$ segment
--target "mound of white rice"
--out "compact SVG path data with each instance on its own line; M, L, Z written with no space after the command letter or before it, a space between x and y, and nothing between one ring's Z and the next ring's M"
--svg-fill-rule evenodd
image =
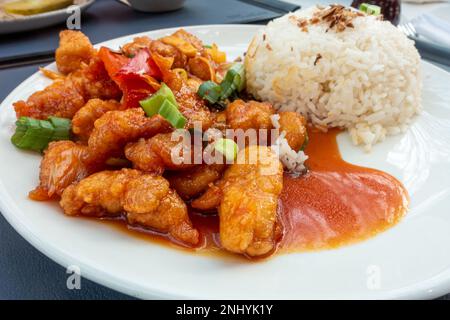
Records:
M291 13L271 22L255 36L246 54L245 65L248 91L259 99L272 102L280 111L298 111L319 128L342 127L349 129L354 144L363 144L368 151L374 143L384 140L386 134L396 134L405 130L413 117L421 108L421 94L420 57L412 42L390 23L373 16L367 16L360 13L352 19L349 24L338 30L338 26L316 17L331 7L323 8L314 7Z

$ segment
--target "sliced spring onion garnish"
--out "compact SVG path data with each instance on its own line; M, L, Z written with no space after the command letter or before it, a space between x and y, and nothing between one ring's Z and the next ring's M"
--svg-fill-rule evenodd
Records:
M178 109L176 105L175 105L167 99L164 101L159 109L158 113L168 121L173 127L178 129L183 128L186 123L186 119L181 113Z
M52 116L48 118L48 121L53 125L54 129L55 130L53 135L52 140L70 140L70 136L71 120L66 118L61 118Z
M223 80L219 85L212 81L208 81L203 83L199 88L197 94L202 98L213 104L226 99L235 94L241 91L245 88L245 73L244 66L238 63L234 63L228 70Z
M217 140L214 145L214 149L219 152L226 158L227 162L229 161L233 161L237 156L238 152L238 145L233 141L234 140L221 138L222 139Z
M144 100L140 101L140 104L148 116L152 116L158 113L158 111L161 106L166 99L170 101L172 104L177 105L177 103L174 95L170 88L164 83L162 83L160 88L157 92L153 94L148 98Z
M221 99L226 99L235 93L240 91L244 88L245 84L244 68L242 64L233 64L227 72L223 80L220 85L222 89Z
M202 98L213 104L217 103L220 99L221 98L222 90L221 86L212 81L207 81L203 83L202 83L199 88L197 94Z
M227 73L224 80L227 80L227 78L232 79L232 81L235 85L238 92L241 92L245 87L245 72L244 65L239 63L234 63L227 72Z
M381 13L381 9L380 7L376 5L372 5L367 3L363 3L359 6L359 10L368 14L369 15L380 15Z
M11 138L11 142L17 147L22 149L38 151L43 151L51 141L64 140L70 140L70 135L71 121L69 119L54 117L49 117L48 120L40 120L28 117L20 117L16 122L16 129L15 133Z
M307 146L309 142L309 137L307 133L306 134L305 139L302 146L301 145L300 151L304 151Z
M154 115L159 114L163 117L174 127L178 129L183 128L186 123L186 119L181 113L178 109L178 105L174 95L170 88L164 83L162 83L161 88L155 93L148 98L139 102L146 114L150 117Z

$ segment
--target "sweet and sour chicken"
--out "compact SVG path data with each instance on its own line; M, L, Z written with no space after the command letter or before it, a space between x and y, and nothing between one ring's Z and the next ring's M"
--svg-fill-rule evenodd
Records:
M115 82L108 76L103 63L100 59L94 57L86 63L81 63L80 67L63 78L57 79L50 85L42 90L38 91L33 94L25 101L19 101L13 104L18 117L25 116L41 119L45 119L50 116L55 116L67 118L72 118L79 109L84 106L87 101L94 98L119 100L122 94Z
M163 177L144 173L140 171L131 169L123 169L119 171L103 171L96 173L69 187L63 193L60 203L65 213L69 215L77 215L101 217L114 217L124 214L129 224L139 225L167 233L175 239L193 245L198 244L199 238L198 231L193 227L188 215L186 204L170 187L168 182Z
M63 31L60 35L60 45L56 52L56 64L60 75L45 69L44 74L54 80L52 84L30 96L27 100L13 103L17 116L44 120L59 116L71 120L71 140L51 141L43 152L38 185L28 196L34 200L58 200L66 215L108 218L122 217L128 224L163 234L177 243L191 247L200 246L203 236L191 218L195 214L218 215L221 247L225 250L250 257L266 256L275 251L283 230L278 216L278 200L283 188L283 166L276 152L268 145L243 145L230 164L225 150L216 148L219 138L210 136L205 140L195 141L195 135L206 136L209 128L223 134L228 130L280 129L293 150L298 151L304 146L307 137L304 117L292 112L276 112L270 103L239 99L237 87L228 87L236 93L229 95L218 106L200 94L200 88L206 83L218 86L226 78L225 74L230 67L225 55L215 44L205 46L200 39L184 30L179 30L173 34L157 39L139 37L121 47L121 51L113 51L107 48L94 48L87 37L78 31ZM171 93L171 97L157 108L143 106L143 101L157 96L164 85ZM184 143L192 147L187 154L180 155L179 141L172 134L180 130L191 135ZM223 162L210 163L203 158L207 150L213 150ZM179 128L173 123L173 113L185 119ZM200 149L200 162L195 153ZM161 111L164 104L167 111Z

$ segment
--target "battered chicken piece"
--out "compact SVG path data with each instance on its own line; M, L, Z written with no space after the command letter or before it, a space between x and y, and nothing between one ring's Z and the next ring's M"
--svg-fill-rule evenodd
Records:
M150 174L146 174L134 169L123 169L119 171L104 171L96 173L71 186L64 191L60 204L67 215L78 215L100 217L112 217L125 214L128 223L154 229L160 232L167 233L176 240L192 245L199 244L199 232L193 227L189 218L186 205L180 197L169 186L169 182L162 177Z
M88 64L91 58L93 58L96 52L88 38L82 33L78 31L69 30L65 30L59 33L60 41L59 46L55 53L55 57L58 70L63 74L67 74L79 69L83 63Z
M151 118L147 118L144 114L143 110L139 108L122 111L110 111L98 119L94 124L95 128L89 138L87 146L70 141L51 142L41 162L40 180L40 184L35 190L30 193L30 198L37 200L47 200L59 196L65 188L92 173L104 168L107 161L110 157L118 156L122 155L124 146L129 142L135 141L141 137L150 137L162 131L169 129L169 124L164 120L158 116Z
M127 56L129 57L133 57L136 53L142 49L147 48L149 49L152 42L152 39L146 36L142 36L140 37L136 37L132 39L134 40L128 43L127 43L121 47L121 51Z
M99 168L89 162L89 153L86 146L70 141L57 141L51 142L46 150L40 166L40 184L36 189L30 192L29 197L34 200L45 201L60 196L64 190L66 188L75 181L79 181Z
M99 57L96 56L90 60L89 64L83 64L81 68L69 75L81 94L84 98L86 102L90 99L97 98L104 100L112 99L119 101L122 95L122 92L113 80L109 76L104 64Z
M244 101L238 99L229 104L226 109L226 114L227 122L232 129L241 129L245 130L250 129L271 129L273 126L271 120L271 116L276 113L270 103L253 101L244 102Z
M214 211L219 207L223 197L223 191L222 189L225 184L225 180L220 180L213 184L209 185L205 192L198 198L193 200L191 203L192 208L205 212Z
M43 90L33 93L26 102L22 100L13 103L17 117L26 116L41 119L45 119L52 115L62 117L67 117L71 118L76 111L84 105L85 101L83 97L74 85L72 79L69 77L64 79L55 81Z
M82 65L80 69L70 74L63 79L56 80L50 85L43 90L36 92L29 97L26 102L21 100L13 104L16 112L17 117L26 116L41 119L46 119L50 116L55 116L67 118L72 118L79 109L84 106L87 101L94 98L119 100L122 94L120 90L117 86L109 77L101 60L95 58L90 61L89 65Z
M226 167L224 164L218 164L208 165L204 164L202 165L198 165L191 169L175 173L168 175L167 179L169 180L171 187L173 187L182 198L187 200L195 197L207 190L210 185L220 179Z
M158 115L148 118L140 107L131 109L107 112L95 121L93 130L88 141L89 151L101 162L111 157L121 157L123 154L123 149L127 143L136 141L140 138L149 138L161 132L168 132L171 130L170 125L165 119Z
M109 100L105 101L98 99L91 99L80 109L76 113L72 120L72 132L82 141L87 141L91 133L94 128L94 122L104 114L109 111L118 110L122 109L122 105L118 102L114 100Z
M199 38L192 34L188 32L183 29L180 29L173 33L173 36L180 38L188 42L193 46L199 51L201 52L205 49L204 48L202 41Z
M166 44L158 40L154 40L156 41L152 41L149 48L152 53L157 53L164 57L172 57L174 60L172 67L173 68L186 68L187 63L188 59L187 56L173 46Z
M199 203L203 209L208 209L206 204L216 206L219 199L220 235L221 243L226 250L251 256L259 256L268 254L273 251L280 236L280 227L277 222L277 215L278 199L283 187L283 168L277 156L269 147L261 146L251 146L239 152L236 162L226 171L222 180L208 191L200 198L191 203L194 208L199 208Z
M193 163L192 153L186 156L186 161L182 156L181 142L174 140L172 142L172 133L167 133L163 134L158 134L148 139L141 139L135 143L129 143L125 148L125 157L132 162L135 169L158 174L162 174L165 169L172 170L180 170L192 167ZM172 158L172 152L174 152L175 162ZM176 153L177 150L181 152Z
M183 84L180 90L174 92L179 108L180 112L187 118L187 127L192 128L195 122L200 123L203 130L206 130L213 125L214 119L213 115L208 108L203 100L198 96L196 92L191 89L187 84Z
M125 44L122 48L122 52L126 55L130 57L134 56L138 51L144 48L149 49L151 53L156 53L164 57L170 57L174 59L172 67L175 68L185 68L187 61L187 57L175 47L170 45L166 44L159 40L153 40L146 36L134 38L132 42Z
M212 61L205 57L199 56L189 59L188 66L189 68L189 72L196 77L200 78L202 80L206 81L210 80L215 81L216 75L215 77L215 72L214 65Z
M298 151L302 148L307 138L306 120L303 116L295 112L279 112L279 116L280 132L285 132L285 137L289 145L293 150Z

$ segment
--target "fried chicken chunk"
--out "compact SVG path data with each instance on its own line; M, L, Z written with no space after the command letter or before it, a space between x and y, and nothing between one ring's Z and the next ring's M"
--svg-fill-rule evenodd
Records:
M162 56L165 57L170 57L174 59L173 63L172 68L186 68L187 63L188 59L187 56L173 46L166 44L161 41L157 40L153 40L150 45L149 48L152 53L157 53Z
M77 111L90 99L96 98L103 99L111 99L118 100L122 94L120 90L117 86L109 77L101 60L95 58L90 61L89 65L83 64L81 68L71 73L65 78L56 80L50 85L43 90L35 92L25 101L21 100L13 104L16 112L17 117L26 116L41 119L46 119L50 116L55 116L67 118L72 118Z
M198 165L191 169L171 174L167 177L170 183L171 187L173 187L182 198L187 200L199 195L205 191L213 183L220 179L224 170L225 170L226 166L222 164L214 164L210 165L202 164L203 165Z
M104 114L109 111L118 110L122 107L120 103L114 100L108 100L106 101L98 99L91 99L80 109L76 113L72 120L72 130L74 134L78 136L79 139L83 141L87 141L94 127L94 122Z
M110 157L121 156L123 151L123 147L129 142L135 141L141 137L150 137L169 128L169 124L160 117L147 118L142 109L130 109L122 111L109 111L97 120L94 125L95 127L89 138L87 146L70 141L60 141L50 143L41 162L40 179L40 184L35 190L30 193L30 198L37 200L47 200L61 195L65 188L92 173L104 168L106 162Z
M280 227L277 222L277 215L278 199L283 187L283 168L277 156L269 147L261 146L251 146L239 152L236 162L226 171L222 180L208 191L200 198L193 202L192 206L197 209L201 203L205 209L205 204L216 205L219 199L220 235L221 243L226 250L251 256L258 256L265 255L273 251L280 236Z
M156 53L164 57L174 58L172 68L185 68L187 61L187 56L173 46L166 44L159 40L153 40L146 36L134 38L132 42L126 44L122 47L122 51L125 55L129 56L133 56L140 50L145 48L149 49L151 53Z
M232 129L241 129L245 130L250 129L271 129L273 126L271 120L271 116L276 113L270 103L253 101L243 102L245 101L239 99L234 101L227 106L226 113L227 122Z
M195 246L199 241L199 232L193 227L189 218L186 205L176 192L170 189L168 181L162 177L144 173L133 169L123 169L119 171L104 171L96 173L71 186L64 191L60 204L67 215L79 215L99 217L125 215L129 224L154 229L160 232L167 233L176 240Z
M128 144L125 149L125 157L132 162L135 169L158 174L162 174L165 169L174 170L182 170L193 166L192 152L185 156L181 153L182 149L181 142L172 139L172 133L167 133L163 134L158 134L148 139L141 139L137 142Z
M302 148L307 138L306 122L305 118L301 115L295 112L280 112L279 115L280 133L285 131L285 137L289 145L293 150L298 151Z
M67 74L79 69L83 63L88 64L90 60L96 53L89 39L82 33L78 31L69 30L65 30L59 33L60 43L56 51L55 56L57 67L60 72L64 74Z
M206 130L213 125L214 119L213 115L208 108L203 100L198 96L196 92L191 89L187 84L183 84L180 90L176 91L175 96L181 113L188 119L187 127L192 128L195 122L198 122L201 126L203 130Z
M121 47L121 51L127 56L130 57L135 56L138 51L145 48L149 49L152 42L152 39L147 36L142 36L140 37L136 37L132 39L134 40L130 42L125 44Z
M174 59L172 67L175 68L182 68L186 69L190 57L194 56L198 53L202 53L204 49L203 45L200 39L182 29L180 29L170 36L155 40L153 40L146 36L138 37L134 38L132 42L125 44L122 48L122 52L129 56L133 56L140 50L144 48L149 49L151 53L156 53L164 57L172 58ZM190 53L189 57L185 54L186 53ZM192 50L187 50L187 46L191 49ZM183 45L179 44L183 43Z
M110 157L118 157L122 156L124 147L127 143L136 141L140 138L149 138L161 132L166 132L170 131L170 124L158 115L154 116L150 118L145 115L144 111L140 108L132 108L127 110L111 111L107 112L95 121L93 130L88 141L89 151L100 161L105 161Z
M95 57L90 60L89 64L83 64L81 68L69 75L78 90L85 100L86 102L90 99L97 98L104 100L112 99L115 100L121 100L122 92L113 80L109 76L102 61L99 57Z
M13 104L18 118L21 116L26 116L41 119L45 119L52 115L62 117L71 117L77 110L83 106L85 101L83 97L74 85L72 80L69 76L68 78L54 81L54 82L43 90L33 93L26 102L22 100L18 101Z
M40 184L35 190L31 191L29 195L31 199L40 201L47 200L60 196L64 190L66 188L75 181L79 181L90 174L97 168L89 163L89 153L86 146L70 141L58 141L51 142L46 150L40 166Z
M172 35L174 36L184 40L189 43L199 51L201 51L200 52L204 50L204 47L202 42L199 38L192 34L188 32L183 29L179 29Z

